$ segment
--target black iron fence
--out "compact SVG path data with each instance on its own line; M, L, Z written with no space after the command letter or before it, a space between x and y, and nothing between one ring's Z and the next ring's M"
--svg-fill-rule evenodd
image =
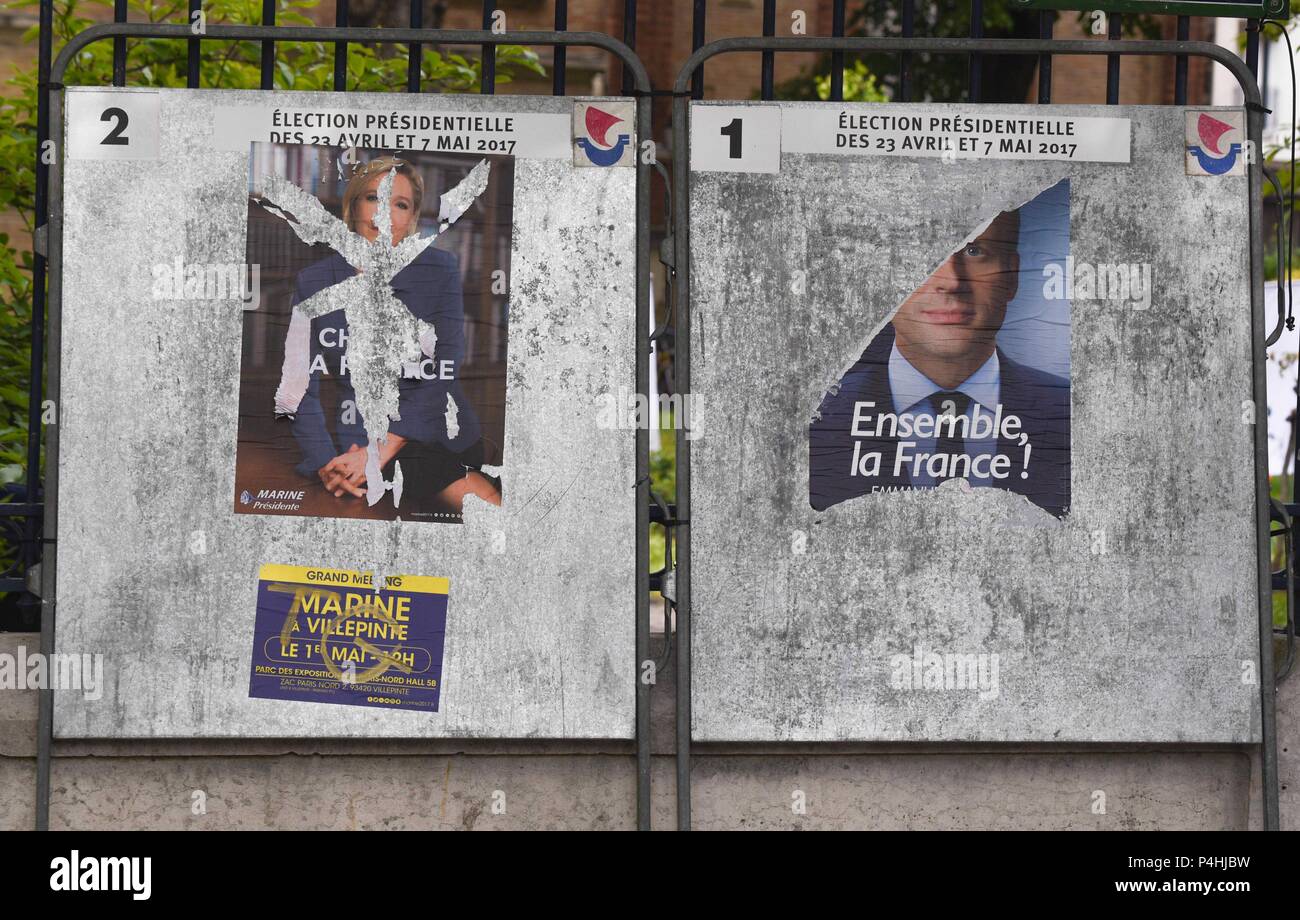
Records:
M832 103L844 100L844 69L849 56L869 51L897 57L893 99L910 102L916 90L916 65L925 53L966 55L966 99L978 103L983 97L986 54L1030 55L1037 63L1037 102L1052 102L1052 61L1057 53L1107 56L1106 103L1118 105L1122 56L1129 53L1174 56L1174 102L1187 102L1189 44L1123 41L1121 16L1109 17L1107 38L1115 43L1113 53L1089 43L1053 39L1054 12L1039 12L1035 39L985 39L985 1L969 0L969 34L964 37L916 37L916 0L892 3L893 16L877 30L889 33L853 40L847 0L830 3L831 39L778 37L776 0L764 0L754 26L762 34L710 44L705 40L709 22L707 0L694 0L690 7L693 55L661 78L663 88L656 89L636 55L638 4L632 0L622 2L622 36L570 31L568 0L554 0L553 31L496 32L498 6L491 0L481 2L481 31L426 30L424 0L410 0L408 28L363 28L352 24L348 0L337 0L334 27L276 26L276 0L264 0L258 28L213 27L195 35L187 26L128 25L127 0L114 0L115 26L102 26L70 43L79 47L101 38L112 42L112 85L126 86L129 37L162 38L186 42L186 85L200 88L204 42L256 41L260 48L260 90L274 89L278 42L315 41L333 43L333 90L346 91L350 42L401 43L407 45L406 92L422 92L421 55L425 46L441 42L479 47L479 93L496 92L498 47L506 43L553 47L551 94L567 94L568 46L596 47L622 60L621 92L639 99L642 138L655 136L649 103L659 96L673 98L674 144L685 145L685 100L705 97L705 60L725 51L746 51L760 56L760 99L776 99L776 55L826 51ZM54 0L41 0L40 9L34 259L27 452L24 484L8 488L0 505L0 540L14 548L15 562L0 575L0 593L15 598L21 615L8 621L9 628L42 628L42 648L52 647L52 615L39 622L41 582L52 585L49 572L33 579L44 558L53 556L53 516L43 502L41 466L45 378L46 339L47 239L51 211L50 164L44 154L51 132L51 100L61 87L68 47L55 66L53 40ZM668 609L676 614L676 640L667 650L677 656L677 752L680 827L690 824L689 579L678 584L667 571L655 574L653 586L671 595ZM637 659L648 660L650 633L644 598L651 586L645 533L651 520L677 533L689 565L689 514L649 492L645 432L638 433L638 576ZM688 256L684 224L684 164L678 160L663 231L677 238L664 248L665 274L670 286ZM641 827L649 827L649 688L637 681L638 809ZM638 170L638 302L644 310L649 273L649 169ZM670 295L667 302L677 301L676 324L666 320L652 337L642 320L638 332L638 380L646 380L646 356L653 338L670 345L675 326L685 326L684 300ZM48 815L50 708L45 700L38 729L43 747L38 766L39 815ZM1245 57L1251 75L1258 71L1260 23L1249 23ZM677 499L689 510L689 470L679 470ZM1191 19L1181 15L1174 24L1177 38L1186 42ZM203 12L201 0L187 0L190 19ZM688 464L689 445L678 442L679 463ZM640 13L656 16L664 7L645 3ZM688 390L688 368L677 380L680 390ZM667 183L667 171L654 165Z
M41 482L42 382L44 377L46 261L39 238L48 221L48 163L38 154L34 208L37 243L33 261L33 310L26 464L22 481L5 487L0 507L0 544L10 562L0 574L0 596L9 595L6 614L0 616L0 629L32 629L38 626L39 606L28 577L41 560L43 511ZM42 0L39 6L38 73L41 87L49 89L55 0ZM869 31L905 38L916 36L916 0L899 0L891 5L895 15ZM622 34L616 37L630 49L636 50L638 16L659 15L663 7L623 0L621 7ZM899 48L894 99L912 100L916 51ZM204 40L215 41L215 36L199 34L186 37L187 86L199 87ZM705 45L709 21L708 0L691 0L692 52ZM480 93L496 92L496 44L480 45ZM128 35L113 36L112 86L127 85ZM846 52L838 49L829 55L830 101L843 101ZM333 90L346 90L349 37L334 38ZM277 38L261 39L261 90L274 87ZM1038 54L1037 100L1045 105L1052 100L1052 52ZM967 99L975 103L982 99L983 52L969 52ZM552 62L552 95L567 94L567 45L556 45ZM775 50L761 50L760 98L775 99ZM777 0L763 0L753 23L764 38L777 36ZM850 24L849 0L832 0L830 5L831 37L845 37ZM407 92L421 92L421 41L411 41L408 48ZM1107 54L1106 103L1119 103L1121 54ZM1185 104L1188 91L1188 56L1175 56L1174 103ZM1252 71L1258 70L1260 21L1248 20L1245 59ZM985 0L969 0L969 38L985 36ZM38 104L37 149L43 152L50 133L48 97L42 92ZM560 34L569 28L569 0L553 0L553 29ZM349 0L336 0L334 27L346 30L354 25ZM426 0L408 0L410 29L424 29ZM499 7L495 0L481 0L481 28L492 31ZM1039 39L1051 39L1058 12L1038 11ZM690 97L704 98L704 66L699 66L690 77ZM277 0L262 0L261 25L276 26ZM1120 40L1124 23L1119 13L1107 18L1108 39ZM128 0L114 0L114 23L128 23ZM1175 30L1178 41L1188 39L1191 17L1177 16ZM202 0L187 0L187 23L202 14ZM627 68L623 67L622 94L635 94ZM866 32L859 21L856 32Z

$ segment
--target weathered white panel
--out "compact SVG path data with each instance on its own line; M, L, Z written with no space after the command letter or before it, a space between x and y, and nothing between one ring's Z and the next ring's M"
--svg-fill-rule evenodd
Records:
M150 298L151 268L181 257L186 264L244 262L248 152L220 152L211 135L215 108L263 104L392 112L392 95L287 94L162 90L159 159L113 162L70 159L66 164L59 477L58 650L104 654L106 690L98 701L73 692L56 694L55 726L58 737L358 736L631 737L633 729L634 518L634 432L599 427L602 394L635 389L634 174L632 169L576 169L565 159L516 160L502 509L466 502L464 525L238 515L232 512L242 317L238 302L170 303ZM440 713L426 714L247 698L258 568L264 562L441 576L451 579ZM400 97L401 110L570 113L572 99L413 95ZM202 531L204 553L194 553L193 533Z
M1182 108L1051 107L1054 113L1130 118L1132 163L1084 163L784 154L779 175L694 172L691 198L692 382L704 422L692 447L693 726L701 740L902 740L1250 742L1259 738L1258 587L1255 553L1254 431L1242 408L1253 397L1247 178L1186 176ZM1150 304L1077 300L1071 305L1072 493L1070 513L1061 521L1016 495L991 488L869 495L816 512L809 504L808 425L824 394L898 305L980 225L1067 177L1071 180L1070 251L1080 263L1149 263L1154 290ZM998 692L899 689L890 659L925 652L998 656ZM1030 106L942 106L943 113L1033 117ZM845 107L846 111L931 115L940 107L893 105Z

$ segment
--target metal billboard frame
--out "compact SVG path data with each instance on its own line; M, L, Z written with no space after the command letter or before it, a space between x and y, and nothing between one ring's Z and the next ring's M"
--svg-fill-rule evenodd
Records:
M635 19L623 43L601 32L527 31L499 33L484 31L421 29L413 13L412 28L347 27L345 11L336 27L212 26L198 36L188 26L117 23L92 27L76 36L61 51L40 88L56 137L62 139L63 79L75 53L95 41L113 39L124 55L126 38L158 38L187 41L190 49L190 85L196 86L200 41L260 40L263 47L263 90L270 88L266 54L279 41L313 41L334 44L337 92L340 57L349 41L395 43L477 45L486 50L508 43L556 48L555 96L563 93L561 66L567 46L603 49L618 58L624 69L624 94L635 98L641 140L651 139L651 102L655 96L671 96L674 141L671 240L663 241L671 259L669 315L680 342L675 350L676 392L689 394L689 138L686 133L689 100L702 97L702 64L723 53L761 52L764 66L764 99L769 99L774 52L831 52L833 105L842 94L841 65L846 52L898 53L906 77L913 53L988 54L1037 55L1043 65L1038 102L1050 103L1050 62L1055 54L1108 56L1107 102L1118 102L1118 62L1123 55L1175 57L1175 104L1185 103L1187 58L1200 57L1226 66L1242 87L1248 115L1248 137L1259 146L1264 111L1250 63L1213 44L1183 41L1053 40L1046 13L1041 39L912 38L909 17L904 17L904 38L775 38L765 17L763 38L734 38L703 44L704 0L697 0L692 56L680 70L672 91L654 91L644 65L632 49ZM679 492L673 512L663 507L657 520L668 519L677 539L681 572L671 599L677 632L665 637L678 654L676 732L678 829L690 828L690 442L677 430ZM648 431L639 427L635 435L637 532L636 683L637 828L650 828L650 685L639 679L641 663L650 660L648 525L653 512L648 469ZM1278 826L1278 790L1270 593L1266 432L1256 425L1257 539L1260 573L1262 768L1265 829ZM46 345L50 398L57 402L61 281L62 169L57 155L38 191L36 251L49 265L49 331ZM649 334L650 167L663 168L638 157L636 188L637 393L647 392L649 346L664 330ZM1257 162L1249 172L1251 296L1254 351L1252 390L1257 402L1266 398L1262 357L1264 342L1262 255L1261 168ZM40 566L42 620L41 651L52 653L54 640L58 425L49 428L45 555L50 564ZM52 690L41 690L38 721L36 828L48 829L52 735ZM1251 21L1247 51L1252 60L1258 53L1258 21ZM493 92L491 59L485 56L481 92ZM40 196L48 189L49 219L40 225ZM836 33L843 32L843 0L837 0ZM114 85L124 83L124 65L115 67ZM1180 40L1186 33L1186 15L1178 23ZM30 496L24 513L41 507ZM418 91L417 68L408 85ZM556 28L564 29L557 3Z
M37 230L36 248L48 263L47 387L46 396L58 406L62 281L64 78L77 53L94 42L109 39L125 42L126 38L176 39L190 42L193 50L200 40L278 42L285 41L330 42L339 50L349 42L478 45L487 48L508 44L546 46L562 49L572 46L595 47L620 59L636 102L638 142L650 139L652 89L646 68L630 46L603 33L530 31L505 32L408 28L249 26L212 26L198 36L186 25L111 23L85 29L62 47L40 92L47 95L57 152L47 174L49 222ZM634 681L638 829L650 829L650 685L639 679L640 663L650 658L648 521L650 501L648 428L635 428L636 514L635 639L636 661L630 662L629 679ZM636 168L636 281L635 392L645 394L649 364L650 170L654 167L637 152ZM41 627L40 651L46 656L54 652L56 596L58 425L48 426L47 451L44 557L40 569ZM37 773L36 830L49 830L53 728L53 689L39 690ZM483 93L492 91L485 65ZM197 74L197 50L191 53L192 73Z
M708 59L727 53L762 52L766 67L774 52L859 52L1048 55L1107 55L1115 64L1108 103L1118 103L1118 58L1125 55L1207 59L1225 66L1240 83L1245 101L1248 141L1260 151L1264 109L1255 76L1246 63L1222 47L1206 42L1175 41L940 38L895 38L748 37L723 39L700 46L680 69L673 88L672 126L674 146L672 257L676 273L671 307L676 333L675 378L677 392L690 398L690 160L689 109L697 72ZM1256 533L1260 669L1262 809L1264 830L1277 830L1279 823L1279 789L1277 765L1270 544L1271 497L1269 493L1266 425L1255 424ZM679 576L676 581L676 776L678 829L690 829L691 817L691 575L690 440L681 426L676 432L677 482L677 538ZM1248 163L1250 296L1253 344L1252 395L1256 406L1267 405L1264 348L1281 333L1281 318L1270 336L1263 315L1262 166L1258 156ZM827 105L843 104L833 99Z

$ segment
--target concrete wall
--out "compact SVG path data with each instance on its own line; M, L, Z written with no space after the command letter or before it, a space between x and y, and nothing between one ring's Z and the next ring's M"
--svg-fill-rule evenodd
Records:
M244 741L65 741L55 744L50 827L57 829L629 829L635 828L635 758L627 742L289 741L259 739ZM1257 777L1251 748L1228 746L891 745L701 746L692 769L695 829L1246 829L1259 826ZM35 816L36 692L11 690L0 693L0 831L32 828ZM671 830L675 817L671 716L672 668L660 675L654 703L654 825ZM1297 827L1296 757L1283 754L1283 827ZM1295 749L1299 682L1285 685L1280 748ZM38 647L36 634L0 634L0 654ZM804 814L795 813L796 793L803 793ZM1105 814L1097 813L1098 792L1104 793ZM195 814L199 791L207 812Z

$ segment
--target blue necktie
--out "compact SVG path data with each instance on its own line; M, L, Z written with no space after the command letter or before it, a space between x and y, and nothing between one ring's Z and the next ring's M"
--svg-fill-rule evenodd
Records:
M971 401L970 397L960 391L938 391L931 396L931 401L935 414L941 425L938 429L942 436L938 437L935 452L949 455L947 466L950 475L934 477L936 485L954 477L950 474L956 463L954 457L965 453L965 439L956 435L967 428L969 421L951 421L944 416L952 416L957 420L966 414Z

